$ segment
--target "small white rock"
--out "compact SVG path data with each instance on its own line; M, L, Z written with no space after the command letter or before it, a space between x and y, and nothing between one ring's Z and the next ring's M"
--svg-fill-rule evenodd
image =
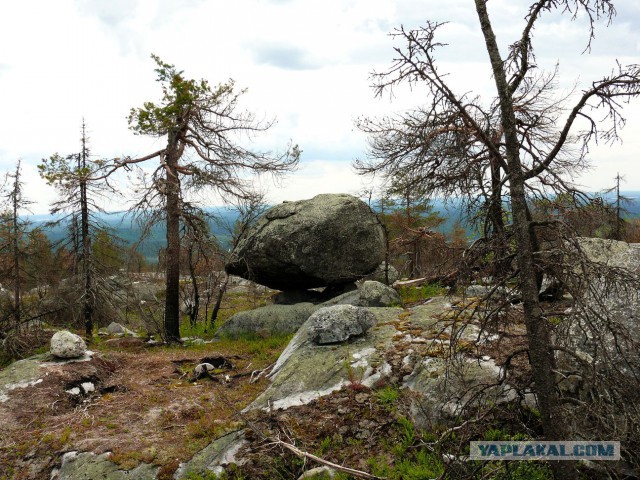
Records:
M196 366L194 370L194 373L198 376L202 375L206 372L208 372L214 370L214 366L212 364L208 363L201 363Z
M297 480L302 480L316 478L321 475L326 475L330 478L334 478L336 473L335 471L327 466L321 466L323 467L318 467L308 470L301 475Z
M81 387L84 391L86 393L94 392L95 391L95 387L93 383L89 382L85 382L80 385Z

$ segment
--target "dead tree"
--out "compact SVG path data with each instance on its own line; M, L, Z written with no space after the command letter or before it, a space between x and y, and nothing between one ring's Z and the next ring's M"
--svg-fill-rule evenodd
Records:
M164 62L154 55L157 77L162 86L162 100L157 104L147 101L143 107L132 109L129 118L130 128L137 134L166 138L166 147L143 157L120 159L114 166L114 170L159 159L159 165L153 172L136 206L138 211L157 211L166 225L166 295L164 320L165 338L171 342L179 341L180 310L179 305L180 245L180 227L186 192L196 193L203 189L213 189L224 198L245 198L251 195L251 182L243 176L246 172L278 174L291 170L297 165L300 152L297 146L290 146L284 154L275 155L271 152L251 150L241 146L242 137L251 137L267 130L273 125L273 121L259 121L254 114L240 109L238 103L245 90L236 91L232 80L212 88L206 80L187 79L172 65Z
M91 339L94 327L94 318L97 305L97 297L107 292L111 282L102 277L100 265L95 261L93 247L96 238L100 235L109 235L103 221L98 216L105 213L99 204L100 200L117 192L105 177L95 181L92 177L100 176L106 166L106 160L92 158L89 147L86 126L83 119L81 128L80 151L63 157L57 153L43 160L38 167L42 178L55 187L59 196L50 208L52 216L62 214L60 218L48 225L68 224L68 235L62 240L62 246L70 246L74 264L74 273L79 274L81 286L80 302L86 338Z
M533 196L575 190L567 175L585 164L589 144L594 141L615 141L624 122L620 104L640 93L640 66L614 63L611 74L593 83L579 95L577 101L571 106L572 98L560 96L553 86L558 70L548 73L537 73L533 59L533 29L544 14L553 11L576 16L580 11L589 21L590 43L594 36L595 22L600 19L610 20L616 14L611 0L540 0L533 2L525 16L525 28L506 53L498 47L486 0L475 0L475 8L495 84L495 96L488 102L470 94L456 95L437 66L434 53L444 45L436 41L436 33L442 24L428 22L425 27L409 31L401 27L393 35L405 44L395 49L397 56L389 72L375 75L377 95L404 83L425 85L429 92L427 105L395 118L359 121L360 128L370 134L370 160L357 165L362 173L393 172L404 169L422 172L425 189L444 194L462 194L469 199L481 192L486 200L489 222L497 234L501 232L497 211L504 195L508 199L512 223L510 228L515 248L508 251L514 260L523 304L529 354L545 438L566 439L566 425L560 421L559 404L553 372L555 365L548 323L543 314L538 297L541 274L537 259L541 256L528 203ZM569 463L558 462L553 466L556 478L573 478L574 472ZM594 113L604 114L604 121L596 121ZM503 235L496 240L507 245ZM585 120L581 131L578 119Z

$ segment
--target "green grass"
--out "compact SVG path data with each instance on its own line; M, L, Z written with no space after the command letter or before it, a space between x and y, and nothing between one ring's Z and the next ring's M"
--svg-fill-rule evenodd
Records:
M399 289L399 293L402 300L403 304L412 303L426 300L433 297L443 295L447 293L447 290L439 284L426 284L419 286L404 286Z
M486 462L476 461L476 465L482 465L481 469L482 475L486 478L493 480L551 480L553 476L551 469L546 463L538 461L512 461ZM512 435L499 429L490 429L485 432L484 437L484 441L522 441L533 440L530 436L520 433Z
M379 403L383 405L390 405L396 402L399 398L401 394L400 390L398 388L391 386L385 386L385 387L377 391L375 395Z
M422 480L438 478L442 475L444 468L439 455L424 448L420 448L404 454L402 457L397 457L393 465L388 464L383 457L376 457L369 460L369 464L372 474L392 480Z

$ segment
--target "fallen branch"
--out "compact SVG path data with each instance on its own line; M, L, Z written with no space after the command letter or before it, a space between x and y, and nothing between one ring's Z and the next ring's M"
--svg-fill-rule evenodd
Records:
M422 277L422 278L404 281L397 281L393 283L393 287L412 286L418 286L428 281L426 277Z
M460 274L459 270L456 270L447 274L431 276L432 277L423 277L416 279L401 281L397 281L393 283L393 287L414 286L419 286L423 284L439 284L444 287L451 287L455 285L457 279Z
M361 478L376 480L385 480L385 477L380 477L369 474L365 472L361 471L338 465L307 452L303 451L291 444L279 440L275 440L274 443L283 447L289 450L296 455L300 457L309 459L327 466L333 469Z
M251 377L249 381L252 384L257 382L264 375L269 371L275 366L275 363L273 363L261 370L255 370L251 372Z

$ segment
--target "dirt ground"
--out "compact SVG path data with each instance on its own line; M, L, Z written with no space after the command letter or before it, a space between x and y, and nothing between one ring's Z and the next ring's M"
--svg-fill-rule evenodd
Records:
M68 451L112 452L111 459L127 470L142 462L161 464L161 477L169 478L180 462L186 460L223 432L237 425L236 413L253 400L267 386L264 377L252 384L250 374L273 363L286 343L286 338L279 341L223 342L188 348L142 348L135 342L123 349L123 341L116 346L100 347L91 361L48 366L41 382L29 387L11 390L8 401L0 404L0 479L48 479L50 471L58 462L61 454ZM210 378L193 381L192 370L202 360L226 358L231 364L214 371ZM94 383L96 391L86 395L71 395L66 391L84 382Z

